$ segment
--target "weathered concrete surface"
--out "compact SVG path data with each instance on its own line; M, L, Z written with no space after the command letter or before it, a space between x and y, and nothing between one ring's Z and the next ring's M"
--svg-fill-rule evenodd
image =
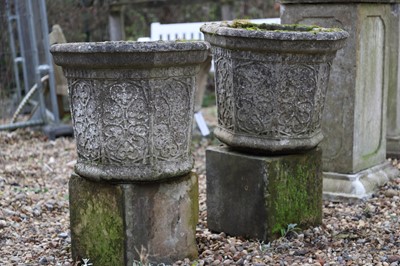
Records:
M90 181L75 174L71 177L69 186L70 194L71 243L73 259L89 258L94 265L122 265L131 266L134 260L140 260L140 253L147 255L150 263L163 263L170 264L177 260L187 258L195 259L198 254L195 236L196 225L198 221L198 186L197 175L193 172L185 176L161 183L125 184L112 184Z
M71 231L71 248L72 258L77 261L83 258L88 258L96 265L124 265L124 244L125 238L124 233L123 208L123 204L122 200L123 192L120 186L111 185L97 182L90 182L85 179L73 174L69 183L70 219Z
M388 106L387 115L388 119L387 124L387 157L400 158L400 62L400 40L399 36L400 28L400 4L393 4L391 7L391 14L389 28L389 42L387 45L389 48L389 70Z
M370 198L378 187L384 185L391 177L399 175L399 171L388 162L380 164L354 174L343 174L331 172L323 172L323 195L325 199L332 200L346 201L349 200L360 200Z
M205 35L205 39L211 43L215 66L215 80L217 97L218 117L218 127L214 133L221 141L232 147L250 152L257 150L267 153L289 153L313 148L323 139L320 126L326 88L328 83L330 64L335 56L337 50L343 46L348 35L345 31L335 30L319 31L310 27L309 31L299 30L289 26L283 26L278 30L250 30L232 27L225 23L210 23L205 25L201 29Z
M252 238L268 241L280 235L280 229L286 229L288 224L295 223L304 228L310 225L316 225L322 223L322 170L321 151L317 148L302 154L268 157L248 155L236 152L225 146L207 148L206 154L208 227L211 231L224 232L230 235Z
M387 101L389 78L389 47L384 44L389 43L389 37L392 33L388 31L391 20L392 5L388 4L348 3L336 4L291 4L286 0L281 13L282 23L289 23L314 24L326 27L339 27L345 29L350 35L344 48L338 52L332 64L325 106L322 121L322 128L325 139L321 144L323 151L323 168L324 172L348 175L349 180L352 175L381 164L385 162L386 154ZM385 173L389 176L394 172L389 170Z
M209 55L208 43L202 42L106 42L104 43L72 43L53 45L51 49L55 63L61 65L68 80L74 133L77 142L78 160L75 170L78 174L94 180L125 181L151 181L175 177L189 173L194 165L190 150L190 142L193 118L195 83L195 77L201 65Z

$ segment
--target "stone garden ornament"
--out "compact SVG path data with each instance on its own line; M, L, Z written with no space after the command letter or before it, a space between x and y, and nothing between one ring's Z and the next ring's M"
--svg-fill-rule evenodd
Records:
M198 255L196 240L196 224L198 220L198 176L192 171L193 161L190 151L192 123L194 109L195 77L203 63L209 55L209 45L205 42L104 42L100 43L73 43L53 45L51 49L55 63L62 66L68 82L71 110L78 155L77 164L69 182L71 237L71 252L74 259L87 258L95 265L134 265L135 261L140 259L144 249L150 263L171 263L182 258L195 259Z
M68 81L74 131L77 144L78 159L75 169L79 175L94 180L127 181L148 181L164 179L189 173L193 166L193 161L190 151L190 143L194 104L195 76L200 66L207 58L209 48L206 42L105 42L103 43L73 43L53 45L51 49L55 63L62 66Z
M320 143L323 137L321 131L321 119L325 96L329 78L330 66L337 50L343 47L349 34L341 29L329 29L316 26L265 24L255 24L239 20L234 22L206 23L201 29L205 36L205 40L211 44L214 58L218 114L218 126L214 133L223 142L232 147L243 150L260 151L266 153L291 153L307 149L312 149Z

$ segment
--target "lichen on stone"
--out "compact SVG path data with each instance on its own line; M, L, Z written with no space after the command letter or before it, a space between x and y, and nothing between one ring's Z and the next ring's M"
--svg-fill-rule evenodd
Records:
M307 32L311 33L326 32L338 32L343 30L337 28L326 28L315 25L293 24L284 24L266 23L256 24L258 23L253 23L248 20L243 20L237 19L232 22L227 24L230 28L244 29L249 30L260 31L283 32Z
M271 211L274 215L269 217L270 233L275 234L279 234L282 228L286 228L288 224L298 224L300 228L306 228L307 226L320 224L322 220L322 182L320 174L320 170L316 159L312 157L302 161L299 155L299 161L293 160L281 161L277 161L271 165L270 170L271 172L270 177L275 177L270 179L268 188L270 195L268 203Z

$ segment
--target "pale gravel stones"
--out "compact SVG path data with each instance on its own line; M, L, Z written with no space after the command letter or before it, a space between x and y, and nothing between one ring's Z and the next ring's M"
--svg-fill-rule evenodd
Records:
M53 142L46 141L44 137L39 134L21 130L10 133L0 133L0 248L0 265L67 265L71 263L69 230L68 207L67 177L65 173L72 171L72 168L60 163L64 160L71 160L75 155L73 143L66 139L59 139ZM60 237L59 234L66 234L66 237Z
M388 191L400 191L400 178L396 178L385 186L369 200L356 203L343 203L324 202L323 226L303 230L296 236L291 236L274 241L270 244L236 238L220 234L214 234L207 229L205 200L204 151L211 141L203 140L193 144L196 159L195 168L199 174L200 210L200 219L196 233L200 257L197 261L197 265L268 265L378 265L392 266L400 264L400 200L398 196L389 197L385 195ZM12 133L0 132L0 221L4 221L5 227L0 227L0 265L40 265L39 261L43 256L50 262L46 265L72 265L70 246L67 184L68 178L74 168L66 163L76 160L73 139L59 139L54 142L48 142L40 135L18 130ZM192 261L182 258L174 265L192 265ZM53 202L53 209L49 210L44 204ZM52 168L53 172L44 167L45 162ZM54 163L49 163L51 157L54 157ZM398 166L397 161L391 161ZM18 201L15 197L21 197Z

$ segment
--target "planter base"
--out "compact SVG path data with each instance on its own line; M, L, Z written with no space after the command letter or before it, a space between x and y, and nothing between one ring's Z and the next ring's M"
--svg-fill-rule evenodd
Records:
M248 152L254 154L291 154L299 152L303 152L314 148L322 141L323 137L322 133L320 132L311 137L304 138L290 139L281 139L261 138L260 136L256 136L234 133L231 132L220 127L217 127L214 132L215 136L222 142L237 150Z
M76 173L84 177L94 181L130 182L151 182L174 178L188 174L193 169L193 158L189 156L188 160L176 162L170 161L159 161L151 165L145 164L139 164L135 167L131 166L99 165L95 165L85 162L78 161L75 167Z
M192 172L187 175L169 182L138 184L111 184L89 181L73 173L69 183L72 257L76 262L85 258L95 265L122 265L131 266L135 260L140 261L142 256L147 257L147 261L153 264L163 263L170 264L177 260L188 258L195 259L198 254L195 236L195 230L198 219L198 182L196 173Z
M367 169L354 174L345 174L330 172L323 172L323 195L325 199L336 201L357 200L365 199L371 197L378 187L386 183L390 179L398 176L400 172L388 162L384 163Z
M286 229L288 224L298 224L302 229L310 225L316 225L322 223L322 169L321 152L318 148L302 154L269 157L249 155L236 152L225 146L210 147L206 152L208 228L213 231L222 232L235 236L240 236L268 241L280 236L280 229Z

